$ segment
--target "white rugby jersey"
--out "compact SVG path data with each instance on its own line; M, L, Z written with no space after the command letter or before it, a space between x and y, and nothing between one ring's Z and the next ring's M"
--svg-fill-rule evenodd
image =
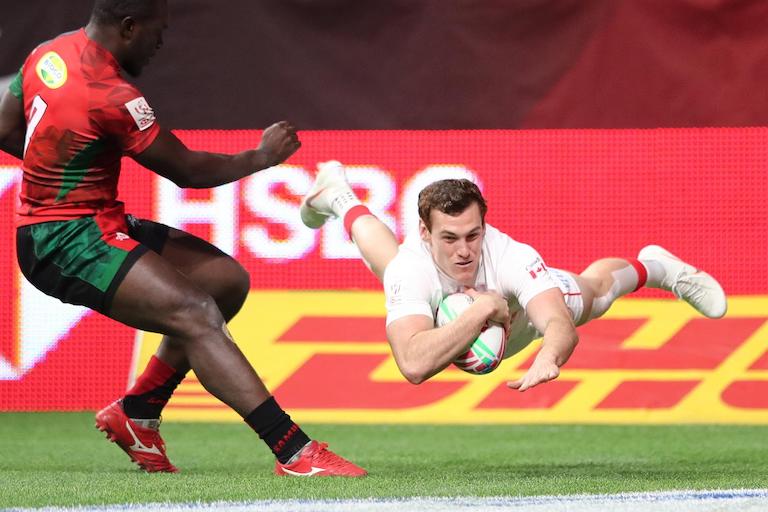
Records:
M525 313L525 307L533 297L551 288L558 288L558 284L535 249L526 244L518 242L487 223L480 261L474 288L479 291L495 290L508 300L512 320L509 334L510 346L506 355L516 352L526 344L540 335L530 323ZM433 259L428 245L422 241L417 232L408 235L401 246L397 255L386 268L384 278L387 314L387 325L400 318L412 315L423 315L435 319L437 309L443 297L461 290L461 285L438 268Z

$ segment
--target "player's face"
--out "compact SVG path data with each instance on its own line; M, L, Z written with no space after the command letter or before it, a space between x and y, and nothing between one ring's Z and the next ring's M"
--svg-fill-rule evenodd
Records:
M464 286L474 286L481 255L485 229L478 204L474 203L457 216L449 215L436 210L430 212L432 227L431 231L427 229L423 222L420 222L421 238L430 245L433 258L438 267L449 276Z
M162 35L168 24L168 19L167 4L166 0L160 0L156 2L157 10L153 17L143 20L137 20L134 29L133 36L130 42L129 51L125 60L122 64L127 73L134 77L140 75L144 67L161 47L163 43Z

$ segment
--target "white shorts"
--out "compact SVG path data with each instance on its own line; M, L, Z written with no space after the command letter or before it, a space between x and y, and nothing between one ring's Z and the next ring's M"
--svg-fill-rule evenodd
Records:
M582 319L584 308L582 293L577 283L572 275L565 271L549 267L548 271L558 286L563 295L564 300L571 314L574 324L578 325ZM528 319L524 317L528 324L519 329L513 329L515 332L510 334L504 356L505 359L517 353L527 346L532 341L542 336Z
M563 270L553 268L549 268L549 272L554 278L563 295L565 302L571 313L573 324L580 325L584 311L584 305L582 293L574 277L569 273Z

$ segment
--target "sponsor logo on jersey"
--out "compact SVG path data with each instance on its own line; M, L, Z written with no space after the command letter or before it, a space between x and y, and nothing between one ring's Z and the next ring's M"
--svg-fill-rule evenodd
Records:
M59 88L65 84L68 76L66 62L55 52L49 51L40 58L36 65L36 73L41 80L48 88L53 89Z
M141 132L154 124L155 120L154 112L147 102L144 97L139 97L124 104Z

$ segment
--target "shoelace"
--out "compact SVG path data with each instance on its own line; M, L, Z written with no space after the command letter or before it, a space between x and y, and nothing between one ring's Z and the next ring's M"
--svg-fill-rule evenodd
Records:
M164 457L165 455L165 445L163 440L158 431L154 431L153 435L152 433L153 443L162 451Z
M672 293L679 298L692 303L698 303L706 296L706 291L695 283L685 280L688 275L687 271L681 271L675 276L675 281L671 288Z
M318 442L318 448L313 455L313 459L320 465L327 468L332 467L340 468L349 465L350 463L341 457L332 452L327 450L328 444L323 442Z

